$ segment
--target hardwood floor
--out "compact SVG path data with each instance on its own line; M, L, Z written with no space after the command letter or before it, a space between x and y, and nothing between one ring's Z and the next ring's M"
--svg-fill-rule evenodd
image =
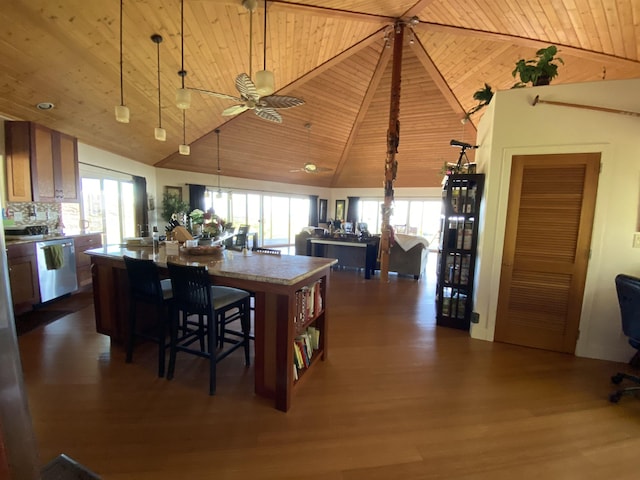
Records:
M509 345L472 340L467 333L435 326L432 277L420 281L391 275L389 284L367 279L350 269L332 273L330 296L329 358L296 390L289 413L277 412L268 401L253 396L253 370L244 368L240 351L220 363L217 396L207 396L207 368L204 359L179 356L174 380L156 378L156 349L148 343L137 348L133 364L125 364L123 348L110 345L108 338L95 333L93 311L90 306L19 338L30 407L43 465L62 452L109 480L179 479L326 479L331 480L446 479L581 479L638 478L637 460L640 449L640 401L626 396L618 405L609 404L610 376L625 365Z

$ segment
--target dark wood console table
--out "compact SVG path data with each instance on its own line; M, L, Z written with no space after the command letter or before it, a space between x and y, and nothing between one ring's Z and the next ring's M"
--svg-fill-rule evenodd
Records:
M360 268L364 269L365 279L370 279L371 275L375 273L377 259L378 243L377 239L372 238L365 241L361 240L346 240L338 238L312 237L307 239L307 255L317 257L337 258L339 265Z

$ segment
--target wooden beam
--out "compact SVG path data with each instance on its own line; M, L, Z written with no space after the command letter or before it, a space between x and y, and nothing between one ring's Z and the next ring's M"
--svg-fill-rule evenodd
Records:
M493 32L427 22L421 22L413 27L418 31L430 33L445 33L453 35L459 35L470 36L486 40L492 40L502 42L509 42L515 45L538 49L548 46L551 43L547 40L540 40L527 38L514 35ZM554 43L563 54L575 56L585 59L600 62L604 61L611 62L611 61L628 66L632 65L637 67L640 61L628 59L611 54L578 48L558 43Z
M275 11L289 11L297 13L302 13L320 15L330 18L337 18L349 20L356 20L362 22L369 22L383 24L390 24L394 22L396 18L387 16L336 8L326 7L318 5L309 5L280 0L269 0L269 8ZM214 3L222 5L233 5L238 6L242 4L241 0L188 0L191 2L203 2ZM259 8L262 8L262 1L258 1Z
M409 18L420 15L418 14L423 11L426 7L434 2L434 0L420 0L415 4L402 15L401 18Z
M349 157L350 151L357 136L360 128L362 124L377 90L392 53L391 49L387 48L383 48L376 67L373 74L353 125L337 166L333 177L331 186L335 186Z

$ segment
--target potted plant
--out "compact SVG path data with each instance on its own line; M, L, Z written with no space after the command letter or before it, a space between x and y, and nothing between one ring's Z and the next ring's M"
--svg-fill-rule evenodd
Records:
M554 56L558 53L557 47L553 45L536 51L536 58L528 60L520 59L517 62L512 74L515 79L517 74L521 80L515 84L512 88L518 88L526 86L529 82L533 86L548 85L553 78L557 76L558 72L558 64L552 62L556 61L564 65L562 58Z
M168 192L163 193L162 208L162 218L166 221L170 221L173 214L183 214L189 211L190 207L188 203L182 201L179 196Z
M491 86L485 83L483 88L476 91L473 95L474 100L478 101L478 104L465 113L464 119L463 123L469 120L471 115L475 113L483 108L489 104L492 98L494 93Z

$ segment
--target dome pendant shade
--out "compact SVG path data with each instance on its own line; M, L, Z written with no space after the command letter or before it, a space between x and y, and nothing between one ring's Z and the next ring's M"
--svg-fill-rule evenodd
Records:
M176 104L178 108L183 109L187 109L190 107L191 97L191 93L189 89L183 88L178 88L176 92Z
M130 117L130 113L129 108L123 105L117 105L115 108L115 116L117 121L121 123L129 123Z
M275 85L274 72L267 70L261 70L256 73L256 88L258 93L261 97L270 95L275 92Z

